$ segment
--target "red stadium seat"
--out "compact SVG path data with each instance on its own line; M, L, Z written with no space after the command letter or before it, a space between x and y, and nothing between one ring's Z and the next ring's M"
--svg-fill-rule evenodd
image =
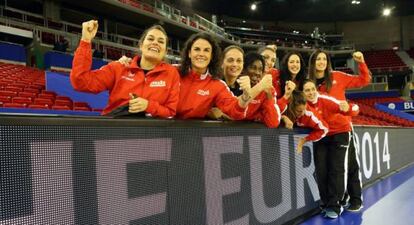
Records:
M71 110L69 106L65 105L55 105L51 107L53 108L51 109L56 110Z
M30 106L29 104L27 108L34 109L48 109L50 108L46 105L42 105L32 104Z
M30 92L38 94L40 93L40 90L39 89L29 88L25 88L24 91L26 92Z
M26 108L26 104L18 103L4 103L3 106L5 108Z
M73 110L76 111L90 111L92 110L88 107L73 107Z
M72 107L72 101L69 99L70 100L56 99L54 105L57 106L67 106L70 110Z
M6 86L4 89L4 90L9 91L18 92L23 91L23 88L14 86Z
M38 98L45 98L53 100L55 99L55 96L53 94L47 93L40 93L39 95L38 93Z
M34 104L39 105L46 105L50 108L53 104L53 100L45 98L37 98L35 99L34 100Z
M0 92L0 96L6 96L13 97L17 96L17 92L4 90L1 90Z
M33 99L37 97L37 94L36 93L28 92L19 92L18 95L20 97L29 97Z
M13 103L18 103L25 104L26 106L32 103L32 99L29 97L13 97L12 100Z
M85 107L90 108L88 103L86 102L73 102L73 106L76 107Z

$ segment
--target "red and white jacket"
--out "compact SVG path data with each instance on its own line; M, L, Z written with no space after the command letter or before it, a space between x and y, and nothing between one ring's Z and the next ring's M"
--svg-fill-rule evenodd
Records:
M155 117L170 118L175 116L177 105L179 100L180 82L180 77L177 69L169 64L163 62L159 64L145 75L143 70L138 66L139 56L133 58L131 66L127 67L118 62L112 62L107 65L100 68L101 69L91 71L92 59L91 44L87 42L81 41L74 55L72 70L70 74L71 83L75 90L86 92L97 93L101 92L105 90L109 90L109 98L108 103L102 113L104 115L121 106L128 104L130 99L129 93L137 94L137 96L148 100L148 106L145 112L149 115Z
M274 91L272 94L272 98L268 98L266 92L261 92L256 98L249 103L246 117L244 120L256 121L264 123L267 127L272 128L277 128L280 123L281 115L286 109L288 102L285 98L280 98L282 99L277 100ZM283 111L279 110L283 108Z
M224 81L212 78L212 76L208 73L199 75L191 70L185 77L181 77L181 81L179 101L177 109L177 118L183 119L198 118L205 118L210 109L214 106L218 107L225 114L236 120L245 119L247 108L241 108L238 103L238 100L229 89L227 85Z
M329 95L339 100L346 100L345 93L346 89L363 87L367 85L371 82L371 78L369 70L366 63L359 63L359 67L360 75L352 75L339 71L332 71L331 74L332 81L332 85L328 93L325 82L318 86L318 91L325 94Z
M280 72L279 70L275 68L271 68L270 71L269 71L272 76L272 82L274 89L275 89L277 98L279 98L284 97L281 95L282 91L281 93L280 76Z
M301 127L306 127L311 129L311 132L305 137L306 141L311 141L315 142L318 141L327 135L328 131L329 131L327 123L322 119L321 120L320 116L311 109L307 109L304 114L296 119L296 124Z
M329 128L329 133L328 131L327 137L335 134L347 132L351 131L351 125L350 116L355 116L359 113L359 109L358 105L354 104L349 104L350 106L348 111L344 112L340 110L339 105L340 101L330 96L325 95L321 94L317 94L317 98L316 98L315 102L308 102L307 107L308 110L311 110L317 114L319 118L322 118L327 124Z

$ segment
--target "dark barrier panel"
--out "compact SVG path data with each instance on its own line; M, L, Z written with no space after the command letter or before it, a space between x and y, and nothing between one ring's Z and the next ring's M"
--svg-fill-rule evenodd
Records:
M127 119L71 118L50 118L2 117L0 128L1 145L0 162L0 224L152 224L196 225L209 224L282 224L316 208L319 196L314 176L314 165L312 161L312 146L307 144L303 154L296 154L294 148L299 137L304 135L281 129L268 129L256 124L208 122L190 122L151 120L139 121ZM362 176L365 183L381 177L414 161L412 129L370 128L356 127Z
M52 67L64 68L71 69L72 67L73 55L68 53L64 53L55 51L48 51L44 56L45 68L48 69ZM103 66L107 64L108 62L101 59L99 59L93 58L92 63L92 69L98 69Z
M4 42L0 42L0 59L8 60L13 61L22 62L26 63L26 55L25 48L21 45L12 43Z

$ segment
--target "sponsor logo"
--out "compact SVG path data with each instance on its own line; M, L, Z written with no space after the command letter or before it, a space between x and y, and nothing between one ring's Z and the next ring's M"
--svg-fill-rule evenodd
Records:
M198 95L204 96L208 96L209 94L209 90L203 90L199 89L197 92Z
M150 83L150 87L164 87L166 86L166 82L162 80L158 80L160 81L153 81Z

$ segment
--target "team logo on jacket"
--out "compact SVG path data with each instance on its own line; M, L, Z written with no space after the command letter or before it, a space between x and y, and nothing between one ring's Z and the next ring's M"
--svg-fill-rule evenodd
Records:
M255 99L251 101L250 104L260 104L261 102L262 101L258 100Z
M208 96L209 94L209 90L203 90L199 89L197 92L198 95L204 96Z
M160 81L153 81L150 83L150 87L164 87L166 86L166 82L162 80L158 80Z

